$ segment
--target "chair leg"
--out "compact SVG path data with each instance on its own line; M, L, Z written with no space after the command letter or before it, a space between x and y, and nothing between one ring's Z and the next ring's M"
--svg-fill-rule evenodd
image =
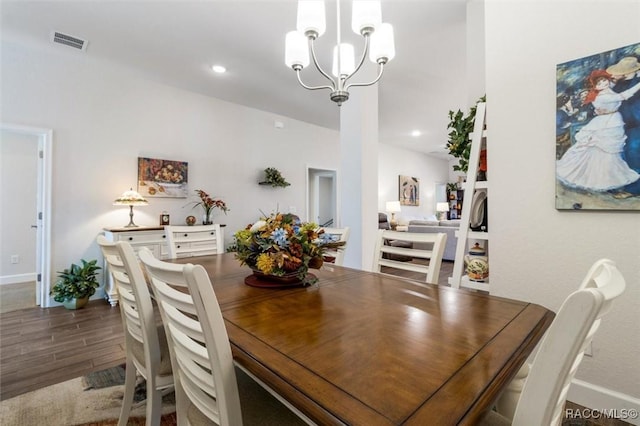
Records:
M134 396L136 384L136 367L128 357L125 368L125 389L123 398L122 407L118 423L118 426L126 426L129 418Z
M530 364L525 363L516 374L512 381L510 382L496 402L496 411L510 421L512 421L526 380L530 371Z
M160 425L162 404L162 394L161 390L157 389L156 384L154 380L147 380L146 421L146 426L156 426Z
M177 426L188 426L187 411L190 404L190 400L189 400L180 384L178 376L174 374L174 384L176 403L176 408Z

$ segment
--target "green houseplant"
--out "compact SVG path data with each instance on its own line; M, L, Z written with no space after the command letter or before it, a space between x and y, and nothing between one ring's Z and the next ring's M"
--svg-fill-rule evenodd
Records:
M447 198L450 199L455 199L458 188L458 184L456 183L447 183L446 186L447 194ZM452 194L453 196L453 197L451 196Z
M258 183L261 185L270 185L274 187L286 187L290 185L282 175L280 171L273 167L269 167L264 170L265 174L265 180Z
M469 113L465 115L460 109L456 112L450 110L448 114L450 121L447 127L450 131L448 135L449 139L446 146L450 154L459 160L459 163L453 167L453 171L460 171L466 173L468 169L471 144L470 136L474 127L477 108L477 103L482 102L486 102L486 95L480 97L474 106L470 108Z
M51 290L51 295L54 296L54 300L63 304L68 309L78 309L83 307L88 301L89 297L93 295L99 285L97 278L97 272L100 268L97 264L97 260L86 261L82 258L81 265L73 264L67 269L58 272L58 280Z

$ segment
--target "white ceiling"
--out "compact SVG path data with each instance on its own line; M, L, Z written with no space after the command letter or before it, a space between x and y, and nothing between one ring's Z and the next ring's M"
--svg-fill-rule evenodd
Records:
M121 1L54 1L0 0L0 26L3 39L49 44L55 49L71 49L50 43L51 31L57 31L88 40L87 50L83 54L136 69L148 78L176 87L335 129L339 129L339 107L329 100L329 91L308 91L299 86L294 72L284 65L284 35L295 28L297 0ZM449 110L463 108L467 102L465 0L382 0L383 21L393 24L395 33L396 58L388 64L379 85L379 141L427 153L444 153ZM329 50L335 42L335 1L327 1L327 33L316 41L319 61L330 69ZM342 0L343 41L351 40L359 54L362 41L350 29L350 2ZM229 71L223 75L214 75L209 68L214 63L224 64ZM318 82L315 70L307 69L302 74L310 85ZM423 132L419 138L409 136L414 128ZM370 89L353 87L352 91Z

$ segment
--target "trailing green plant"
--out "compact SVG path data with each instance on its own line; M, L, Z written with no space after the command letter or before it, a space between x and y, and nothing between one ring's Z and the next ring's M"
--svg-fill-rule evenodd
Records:
M474 106L470 108L469 112L466 116L460 109L456 112L450 110L448 114L450 121L447 127L450 131L448 135L449 139L446 145L450 154L459 160L458 164L453 167L454 171L461 171L466 173L468 169L471 145L471 141L469 136L472 132L474 127L478 102L486 102L486 95L480 97Z
M100 268L97 264L97 260L85 261L83 258L81 261L82 265L72 264L68 269L64 269L62 272L58 271L58 280L51 290L50 294L54 296L54 300L61 303L74 299L80 299L91 296L95 293L96 289L99 285L97 278L97 272Z
M272 167L269 167L264 170L265 174L265 180L259 183L262 184L268 184L274 187L285 187L290 186L290 182L289 184L282 175L277 169Z

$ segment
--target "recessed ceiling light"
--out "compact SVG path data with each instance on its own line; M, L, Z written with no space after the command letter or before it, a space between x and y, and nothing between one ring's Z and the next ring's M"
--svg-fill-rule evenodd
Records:
M421 135L422 133L418 130L414 130L411 132L411 136L416 137L422 136Z
M218 73L224 73L226 72L226 68L224 66L218 65L213 65L212 68L213 72Z

